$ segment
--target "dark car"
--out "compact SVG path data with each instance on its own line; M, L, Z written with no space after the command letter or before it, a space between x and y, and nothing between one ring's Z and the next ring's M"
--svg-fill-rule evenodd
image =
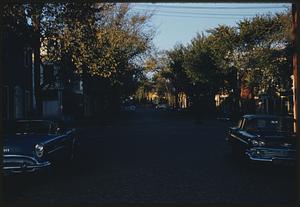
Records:
M156 105L156 109L165 110L169 109L169 106L168 105L164 103L161 103Z
M21 120L8 124L4 127L4 131L3 164L3 168L5 175L17 173L36 172L42 169L45 169L54 164L64 162L70 163L74 160L77 147L79 142L75 129L68 129L63 124L56 121L42 120Z
M288 117L265 115L245 115L239 120L238 126L230 128L228 136L226 139L230 145L232 149L234 155L240 158L246 158L251 161L257 162L284 163L295 163L296 157L296 136L293 130L293 124L294 120L292 117Z

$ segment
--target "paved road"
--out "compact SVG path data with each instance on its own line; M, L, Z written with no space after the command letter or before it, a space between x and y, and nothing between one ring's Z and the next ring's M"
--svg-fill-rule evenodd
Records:
M296 199L296 168L266 167L249 168L233 160L230 155L230 150L224 140L228 127L230 123L211 120L205 120L196 123L192 118L182 117L177 114L152 110L138 110L137 112L112 124L103 126L93 126L81 129L81 149L78 165L75 169L67 168L60 168L53 171L50 175L30 176L21 176L10 179L4 178L4 198L7 203L37 203L70 204L74 203L85 204L114 203L211 203L284 204L294 203Z

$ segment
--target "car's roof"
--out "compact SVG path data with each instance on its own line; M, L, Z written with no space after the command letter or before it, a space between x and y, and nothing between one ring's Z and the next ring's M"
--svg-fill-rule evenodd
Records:
M247 115L243 115L242 117L247 119L262 118L291 118L291 119L294 117L288 116L273 115L265 114L245 114Z

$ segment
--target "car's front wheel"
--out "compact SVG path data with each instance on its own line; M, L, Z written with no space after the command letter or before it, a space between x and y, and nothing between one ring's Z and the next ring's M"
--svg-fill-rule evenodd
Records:
M69 164L71 164L75 161L77 157L78 147L79 143L78 145L78 139L74 137L74 139L73 137L70 145L69 152L67 154L67 160Z

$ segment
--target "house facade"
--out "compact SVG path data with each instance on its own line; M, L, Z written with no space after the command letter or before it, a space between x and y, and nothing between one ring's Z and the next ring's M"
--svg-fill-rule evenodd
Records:
M72 67L72 63L67 64L65 68L62 69L61 65L59 63L49 62L44 62L41 72L41 86L42 90L41 94L42 98L42 111L43 117L48 118L54 118L71 119L83 116L83 91L82 82L79 75L76 75ZM65 73L69 73L66 75Z
M33 72L34 68L33 64L34 54L34 48L32 42L32 29L29 25L24 25L16 30L4 29L3 32L3 43L2 47L3 61L3 83L0 88L1 92L2 108L3 114L2 120L8 120L29 118L33 115L33 111L35 106Z

